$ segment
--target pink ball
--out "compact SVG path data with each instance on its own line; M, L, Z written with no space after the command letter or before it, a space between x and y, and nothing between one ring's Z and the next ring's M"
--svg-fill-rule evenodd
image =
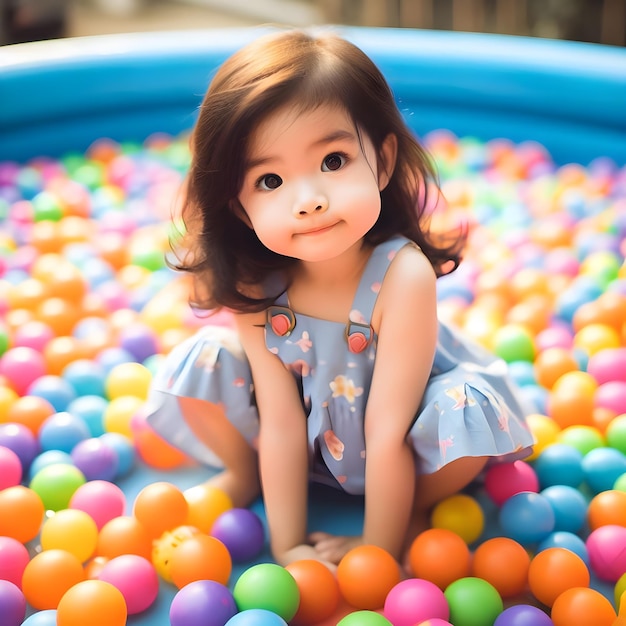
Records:
M131 554L125 554L114 558L105 563L98 575L98 579L109 583L116 587L122 594L126 602L129 615L140 613L150 607L156 599L159 591L159 579L154 565L144 557Z
M13 338L13 347L28 347L42 353L48 342L56 335L49 325L37 320L32 320L25 323L16 329Z
M538 493L539 489L539 481L534 469L527 463L519 460L512 463L505 463L493 465L487 470L485 477L485 490L489 496L496 505L500 506L513 495L522 492L529 492Z
M109 521L124 514L126 505L126 498L122 489L113 483L101 480L93 480L82 485L75 491L70 500L69 507L75 509L81 510L89 514L94 520L99 530Z
M588 551L590 567L599 578L615 583L626 571L626 527L615 525L604 525L591 532L586 541L586 546Z
M0 376L4 376L14 388L19 395L25 395L28 389L34 381L46 374L46 364L43 355L35 349L25 346L10 348L0 358Z
M13 583L21 589L23 572L30 560L30 556L26 547L19 541L11 537L0 536L0 580L6 580Z
M587 366L588 373L592 375L600 385L613 381L619 381L626 382L626 348L622 347L618 348L608 348L597 352L590 357Z
M20 484L22 477L22 464L18 455L12 450L4 446L0 446L0 491L6 488L15 486Z
M554 347L569 349L573 343L573 335L571 331L563 325L553 325L537 333L535 340L535 344L538 351L541 352Z
M393 587L386 597L383 611L383 615L396 626L410 626L433 618L448 619L450 611L448 603L442 590L431 581L415 578L402 581Z
M626 381L614 380L600 385L597 389L594 395L594 402L596 407L612 410L616 415L620 415L626 413Z
M443 619L437 618L429 619L416 625L417 626L454 626L448 621Z

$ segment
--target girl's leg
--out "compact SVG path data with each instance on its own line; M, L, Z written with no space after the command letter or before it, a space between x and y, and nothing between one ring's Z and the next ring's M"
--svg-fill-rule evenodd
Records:
M228 419L220 406L195 398L179 398L179 405L186 422L194 434L223 461L225 469L210 480L209 483L221 489L230 496L235 507L246 507L254 501L260 493L260 486L257 453Z

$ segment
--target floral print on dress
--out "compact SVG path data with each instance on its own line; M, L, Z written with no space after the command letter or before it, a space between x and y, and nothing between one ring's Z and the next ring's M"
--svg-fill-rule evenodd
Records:
M355 386L354 381L343 375L337 375L334 380L330 382L330 387L332 391L332 398L344 397L350 404L354 404L356 398L362 395L363 389Z
M452 388L446 389L445 393L449 397L456 403L452 406L452 410L459 410L463 409L467 406L474 406L476 403L474 399L470 397L468 398L465 392L465 385L459 385Z
M341 461L343 458L343 454L345 449L345 445L336 435L333 430L326 430L323 434L324 440L329 451L331 455L335 461Z

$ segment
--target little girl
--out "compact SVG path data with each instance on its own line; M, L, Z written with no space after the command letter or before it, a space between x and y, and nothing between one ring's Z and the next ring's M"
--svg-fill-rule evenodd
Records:
M217 72L205 96L192 137L192 157L182 213L187 232L177 251L177 269L192 273L195 287L192 305L205 310L227 309L234 312L235 331L206 327L172 351L154 380L148 405L148 422L165 438L200 461L225 468L212 479L239 507L248 505L263 492L273 556L282 566L303 558L316 558L333 567L349 549L363 543L379 545L400 560L417 534L426 528L430 507L468 485L491 460L513 460L529 455L533 440L507 378L504 363L458 337L437 320L436 277L457 267L464 238L463 233L441 238L429 232L424 218L428 184L434 179L429 159L403 120L386 81L370 59L352 44L334 35L317 36L291 31L265 36L234 54ZM307 531L307 488L311 480L366 497L362 536L344 537Z

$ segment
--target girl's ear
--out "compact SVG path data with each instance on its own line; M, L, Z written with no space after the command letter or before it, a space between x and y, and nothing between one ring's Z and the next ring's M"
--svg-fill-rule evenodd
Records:
M378 176L378 182L379 190L383 191L388 184L395 168L398 144L396 135L390 133L385 138L381 147L379 159Z
M237 198L230 201L229 206L231 210L243 223L251 229L254 227L243 207Z

